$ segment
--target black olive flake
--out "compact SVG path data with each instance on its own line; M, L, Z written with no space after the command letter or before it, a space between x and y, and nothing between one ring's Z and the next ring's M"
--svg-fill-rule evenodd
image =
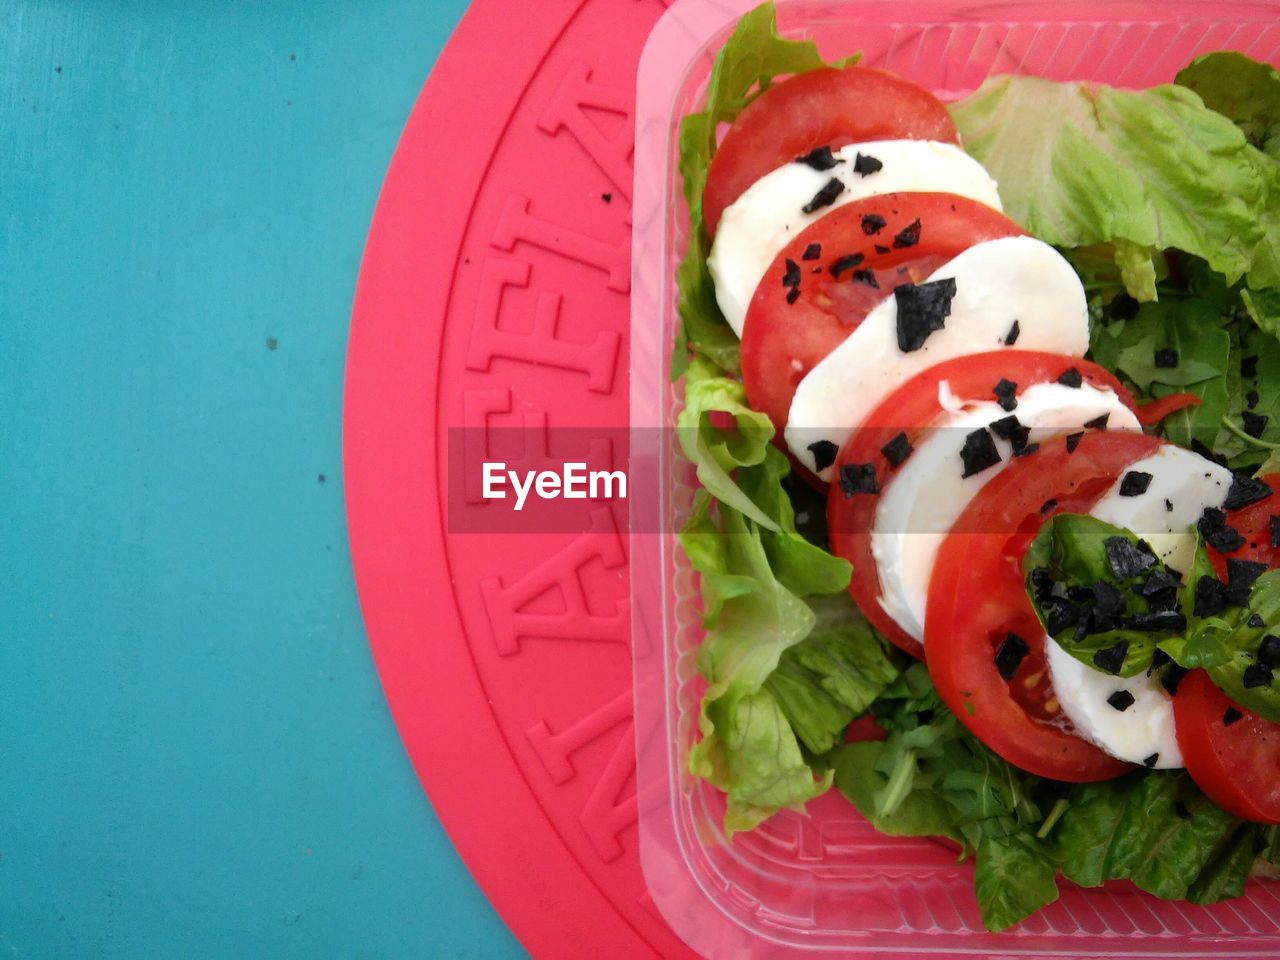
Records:
M1241 376L1247 378L1253 378L1257 376L1257 369L1259 358L1257 355L1249 355L1242 358L1241 363Z
M894 293L897 309L897 339L899 350L910 352L920 349L931 334L944 327L946 317L950 315L952 300L956 293L956 282L953 277L919 284L905 284L895 288Z
M1120 497L1133 497L1142 495L1147 491L1153 478L1151 473L1140 471L1127 471L1122 478L1119 490Z
M1227 461L1226 457L1215 453L1200 440L1194 437L1191 442L1191 447L1192 451L1220 466L1227 467Z
M875 244L874 249L877 254L884 255L891 252L891 247L880 244Z
M1115 644L1098 650L1094 654L1092 659L1095 666L1102 671L1112 674L1118 674L1123 666L1128 651L1129 643L1122 640Z
M1001 643L994 656L994 663L1000 676L1006 681L1011 681L1023 660L1031 652L1028 644L1018 635L1010 632Z
M1062 385L1072 388L1080 388L1083 383L1083 376L1077 368L1073 367L1065 371L1057 378L1057 382Z
M1073 585L1068 590L1068 596L1073 602L1091 604L1095 601L1095 596L1094 587L1087 585Z
M1173 609L1154 610L1143 613L1135 614L1123 618L1122 624L1125 628L1145 632L1164 632L1176 634L1185 632L1187 625L1187 619L1180 611Z
M1001 456L990 433L983 427L969 433L965 439L960 454L963 465L962 479L973 476L1001 462Z
M1172 348L1163 348L1154 350L1154 365L1156 368L1169 369L1177 367L1179 359L1178 352Z
M1121 293L1112 299L1107 308L1108 315L1117 320L1132 320L1137 314L1141 305L1133 297L1126 293Z
M1223 505L1226 510L1234 510L1261 501L1272 494L1272 488L1265 482L1257 478L1243 477L1237 474L1233 478L1231 486Z
M1280 549L1280 515L1271 515L1269 518L1269 539L1270 545L1274 548Z
M857 153L853 166L854 171L863 177L873 174L879 171L883 168L883 164L878 158Z
M1153 768L1159 760L1159 753L1157 752L1145 757L1142 762L1145 767L1149 768Z
M1003 341L1006 346L1014 346L1018 339L1020 334L1020 322L1016 319L1014 319L1010 328Z
M1029 579L1037 602L1047 602L1052 596L1056 584L1047 568L1037 567L1031 571Z
M1248 627L1255 629L1259 629L1265 627L1265 620L1259 613L1252 613L1247 622Z
M870 463L843 465L840 471L839 486L846 499L850 498L856 493L879 494L879 489L874 464Z
M800 296L800 290L798 286L789 289L785 296L785 300L788 305L794 304Z
M782 286L792 288L798 287L801 281L801 273L798 264L793 260L788 257L785 261L785 268L782 280Z
M1238 531L1226 524L1225 513L1218 508L1206 507L1197 523L1197 529L1207 544L1219 553L1230 553L1244 544L1245 539Z
M802 211L807 214L811 214L820 209L830 206L845 189L844 183L839 178L831 178L824 186L817 191L811 200L802 207Z
M821 472L833 464L839 452L838 446L830 440L820 440L808 445L807 449L812 453L814 461L815 471Z
M815 242L807 245L800 258L805 261L811 261L821 258L821 244Z
M1040 443L1027 443L1019 444L1015 442L1012 452L1014 457L1024 457L1035 453L1039 451L1040 447Z
M795 158L795 162L806 165L820 172L832 169L837 165L846 162L844 159L835 157L830 146L822 146Z
M1175 663L1171 663L1165 670L1161 676L1161 682L1167 692L1172 696L1176 695L1178 687L1189 671Z
M906 461L914 450L905 432L900 432L881 448L880 451L891 465L896 468Z
M918 217L910 224L895 235L892 246L896 249L904 249L909 248L918 244L921 234L921 222Z
M1198 580L1195 587L1193 614L1199 618L1204 618L1216 616L1224 610L1228 602L1226 585L1213 576L1205 575Z
M1064 631L1078 624L1080 619L1080 610L1063 600L1057 599L1049 601L1042 601L1042 606L1044 610L1047 630L1051 636L1058 636Z
M1097 430L1106 430L1109 419L1109 412L1087 421L1082 425L1088 429Z
M1166 512L1173 512L1174 506L1170 499L1166 498L1164 501L1166 510Z
M1107 703L1114 709L1121 712L1126 711L1135 701L1133 694L1127 690L1117 690L1107 697Z
M879 284L873 270L869 269L860 269L854 271L851 275L851 281L864 284L874 289L879 289Z
M1030 430L1023 426L1016 415L1012 414L998 419L989 424L989 428L993 434L1002 439L1009 440L1017 433L1022 430Z
M1050 498L1041 505L1040 512L1042 514L1047 514L1053 510L1057 505L1058 501L1054 498Z
M1226 562L1227 576L1227 592L1229 601L1240 606L1247 606L1252 587L1256 580L1268 569L1266 564L1232 558L1228 558Z
M1264 686L1269 686L1273 681L1273 674L1272 667L1266 663L1260 661L1252 664L1244 670L1242 678L1242 685L1246 690Z
M1069 454L1075 451L1084 435L1082 431L1065 436L1065 443L1066 449Z
M1223 726L1230 726L1242 719L1243 715L1239 710L1234 707L1228 707L1224 713L1222 719Z
M1107 581L1099 580L1093 586L1097 613L1105 617L1115 617L1123 612L1125 605L1124 594L1114 585Z
M1250 389L1245 396L1247 407L1251 410L1257 406L1260 401L1260 395L1256 389Z
M1256 439L1261 438L1269 419L1267 416L1257 414L1249 410L1242 411L1242 424L1244 432Z
M1257 660L1273 667L1280 665L1280 637L1272 634L1267 634L1262 639L1257 650Z
M1181 580L1165 567L1158 567L1151 571L1142 585L1139 592L1144 598L1148 598L1158 593L1168 590L1177 590L1181 585ZM1113 571L1117 568L1113 561L1112 567Z
M869 236L877 234L886 226L886 221L884 217L877 214L864 214L861 219L861 228L864 234Z
M1079 620L1073 633L1073 641L1078 643L1084 640L1090 632L1097 632L1098 630L1092 610L1086 607L1080 610Z
M1171 662L1171 658L1162 650L1158 648L1153 651L1152 661L1146 672L1146 676L1150 677L1153 671L1158 669Z
M842 255L834 261L828 270L835 279L840 279L840 274L847 270L851 270L864 262L865 256L860 253Z
M1136 542L1123 536L1111 536L1104 541L1104 549L1112 572L1118 580L1127 580L1143 573L1155 566L1157 560L1150 552L1142 550Z
M1006 411L1013 411L1017 405L1016 393L1018 384L1003 377L993 388L992 392L1002 409Z
M1200 517L1197 521L1197 528L1201 535L1206 538L1213 532L1222 529L1226 524L1226 516L1223 510L1213 507L1205 507Z

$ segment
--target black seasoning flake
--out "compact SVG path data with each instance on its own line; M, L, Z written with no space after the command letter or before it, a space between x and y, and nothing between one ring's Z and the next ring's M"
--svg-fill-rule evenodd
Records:
M896 468L906 461L914 450L905 432L900 432L881 448L881 452L892 466Z
M1243 671L1242 684L1245 689L1250 689L1270 685L1273 680L1272 666L1259 661L1252 664Z
M1151 473L1140 471L1127 471L1121 481L1119 492L1120 496L1127 497L1134 497L1144 494L1148 489L1153 478Z
M884 217L876 214L864 214L861 219L861 227L864 234L869 236L877 234L886 226L886 221ZM888 252L888 248L885 248L885 252Z
M789 258L785 259L785 268L782 280L782 286L793 288L798 287L801 281L801 274L800 269L797 263Z
M1223 726L1230 726L1242 719L1243 715L1239 710L1234 707L1228 707L1224 713L1222 719Z
M1265 663L1269 666L1274 667L1280 664L1280 637L1272 634L1267 634L1262 639L1258 647L1257 656L1258 661Z
M1260 395L1256 389L1250 389L1245 395L1247 407L1251 409L1255 408L1260 401Z
M1241 363L1241 376L1247 378L1253 378L1257 376L1257 369L1259 358L1257 355L1250 355L1242 358Z
M1226 510L1235 510L1262 500L1273 494L1272 488L1265 482L1257 478L1243 477L1237 474L1233 478L1231 486L1223 505Z
M854 171L863 177L873 174L879 171L883 168L883 163L875 157L865 155L858 153L855 158L853 166Z
M875 289L879 289L879 284L873 271L869 269L860 269L854 271L851 275L851 281L861 283Z
M1002 439L1009 440L1016 434L1025 429L1029 435L1029 429L1024 427L1014 413L996 420L989 424L989 428L993 434Z
M992 391L1002 409L1006 411L1013 411L1017 405L1016 392L1018 384L1003 378L994 386Z
M1020 334L1020 322L1015 318L1010 328L1003 341L1006 346L1013 346L1017 341Z
M828 440L820 440L810 444L806 447L813 455L815 471L820 472L826 469L834 463L839 450L836 444Z
M1268 569L1265 563L1229 558L1226 560L1227 578L1227 594L1230 602L1240 606L1247 606L1253 583Z
M1042 514L1046 514L1052 511L1057 505L1058 501L1052 497L1041 505L1040 512Z
M802 254L801 259L805 261L812 261L820 258L821 254L821 243L809 243Z
M844 159L835 157L830 146L821 146L808 153L795 158L795 162L807 165L818 171L825 171L833 168L837 165L846 162Z
M900 351L910 352L920 349L931 334L944 327L946 317L950 315L952 300L956 293L956 282L953 277L919 284L905 284L893 289L897 308L897 340Z
M843 465L840 471L839 484L842 492L846 499L850 498L856 493L879 494L879 488L874 465L869 463Z
M1163 348L1154 350L1154 367L1159 368L1168 369L1177 367L1179 358L1177 350L1170 348Z
M1260 439L1265 429L1269 418L1264 415L1260 415L1248 410L1242 411L1242 423L1244 432L1256 439Z
M798 286L789 289L785 296L785 300L787 304L794 304L800 295L800 290Z
M1220 466L1227 467L1227 457L1215 453L1198 438L1193 438L1191 442L1191 447L1192 451Z
M1065 436L1067 453L1074 453L1084 435L1082 431Z
M876 253L882 255L887 254L891 252L891 247L879 244L875 244L874 247Z
M960 454L963 466L962 478L973 476L1001 462L1001 456L990 433L983 427L969 433L966 437Z
M1174 506L1170 499L1166 498L1164 501L1166 512L1173 512Z
M831 178L824 186L817 191L811 200L802 207L802 211L807 214L811 214L820 209L830 206L845 189L844 183L839 178Z
M994 663L1001 677L1006 681L1011 681L1021 663L1030 651L1028 644L1018 635L1010 632L1001 643L994 656Z
M1157 752L1145 757L1142 762L1145 767L1149 768L1153 768L1159 760L1159 753Z
M1134 541L1122 536L1111 536L1104 541L1104 547L1110 568L1117 579L1126 580L1144 573L1156 564L1156 558L1150 553L1141 549Z
M1083 381L1082 375L1077 368L1073 367L1065 371L1057 378L1057 382L1062 385L1072 388L1081 388Z
M1228 602L1226 586L1214 576L1204 575L1196 582L1193 614L1199 618L1203 618L1216 616L1224 610Z
M921 220L918 218L895 235L892 246L896 249L903 249L913 247L919 242L921 233Z
M1109 412L1087 421L1082 425L1088 429L1099 430L1106 430L1109 419Z
M1133 694L1127 690L1117 690L1107 697L1107 703L1114 709L1121 712L1126 711L1135 701Z
M1113 645L1101 649L1095 652L1092 659L1095 666L1102 671L1112 674L1118 674L1123 666L1129 645L1128 641L1121 641Z
M1247 624L1250 628L1257 629L1265 627L1265 620L1259 613L1252 613L1248 619Z
M860 253L841 255L830 266L829 271L834 278L839 279L841 273L859 266L865 260L865 256Z

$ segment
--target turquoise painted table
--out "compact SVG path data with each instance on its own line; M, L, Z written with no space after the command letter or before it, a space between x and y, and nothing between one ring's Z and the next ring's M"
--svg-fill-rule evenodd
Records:
M420 84L465 6L463 0L79 3L15 0L0 6L0 853L0 957L504 957L522 954L464 870L424 799L388 716L362 631L344 538L339 437L344 340L360 252L383 172Z

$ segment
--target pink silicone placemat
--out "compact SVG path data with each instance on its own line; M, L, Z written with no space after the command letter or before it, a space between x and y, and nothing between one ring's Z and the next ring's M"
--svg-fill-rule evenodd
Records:
M627 592L626 517L616 505L595 511L590 532L510 535L448 534L446 448L449 428L547 427L551 444L556 426L625 426L628 406L627 357L631 167L636 66L645 37L665 7L659 0L476 0L443 52L411 115L383 186L362 265L349 342L344 419L344 468L352 556L367 632L396 724L430 801L473 874L514 934L536 956L691 956L659 917L645 890L638 859Z

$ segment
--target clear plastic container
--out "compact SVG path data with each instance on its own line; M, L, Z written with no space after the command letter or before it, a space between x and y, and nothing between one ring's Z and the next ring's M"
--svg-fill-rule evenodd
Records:
M1099 957L1280 956L1280 882L1251 881L1244 898L1206 907L1160 901L1124 884L1084 891L1064 882L1061 899L1009 932L992 935L981 926L972 889L971 866L934 841L880 836L834 791L811 805L807 815L780 813L755 831L727 842L719 825L724 804L716 791L685 772L702 686L693 662L700 633L697 584L672 535L689 508L694 482L669 429L673 422L679 394L669 381L668 364L676 322L674 273L687 228L676 165L679 118L698 107L714 55L751 0L678 0L649 37L639 67L636 125L631 354L631 556L640 843L645 877L656 908L687 943L708 957L767 958L809 955L928 957L940 956ZM1276 3L1118 2L798 2L778 2L781 33L814 38L828 59L861 50L866 64L892 69L950 99L969 93L992 73L1020 73L1141 88L1172 80L1176 70L1200 53L1231 48L1273 63L1280 61L1280 7Z

